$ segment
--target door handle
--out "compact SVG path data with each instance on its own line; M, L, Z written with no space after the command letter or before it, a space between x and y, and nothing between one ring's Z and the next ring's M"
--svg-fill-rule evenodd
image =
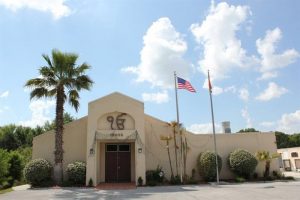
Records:
M120 166L118 166L118 169L120 169Z

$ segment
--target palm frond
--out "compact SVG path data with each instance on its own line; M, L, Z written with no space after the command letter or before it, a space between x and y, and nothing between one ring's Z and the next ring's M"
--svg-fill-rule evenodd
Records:
M45 79L41 78L36 78L28 80L25 84L25 87L29 87L33 88L38 87L43 87L47 85L47 81Z
M47 66L43 66L45 67L41 67L39 70L39 72L43 77L48 78L53 78L54 76L54 74L53 69Z
M80 91L82 89L90 90L91 86L92 86L93 82L90 78L89 76L85 75L80 75L82 76L78 76L76 79L75 85L74 85L77 89L78 90Z
M84 73L86 71L92 67L86 63L83 63L83 64L75 68L76 71L78 75L80 75Z
M73 107L74 107L77 113L79 106L79 94L77 90L70 90L69 93L68 97L69 101L69 104Z
M50 97L47 89L43 87L38 87L34 89L33 89L30 94L30 99L36 98L49 97Z
M51 67L52 69L53 66L51 61L48 55L44 54L42 56L46 61L50 68Z

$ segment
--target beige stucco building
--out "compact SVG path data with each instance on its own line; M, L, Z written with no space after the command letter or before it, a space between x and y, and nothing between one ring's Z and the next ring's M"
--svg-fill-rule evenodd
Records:
M280 154L279 163L280 168L281 168L286 171L300 171L300 147L293 147L291 148L285 148L279 149L276 151Z
M94 184L105 182L137 182L139 176L145 181L145 174L146 170L155 169L158 165L162 167L167 177L170 177L170 170L166 142L161 140L161 136L173 136L173 129L168 123L155 118L144 113L144 103L139 101L125 95L116 92L96 100L89 103L87 116L65 125L63 138L64 160L63 166L65 170L68 164L75 161L83 161L87 163L86 182L92 179ZM272 153L276 153L276 141L274 133L247 133L243 134L217 134L217 144L218 154L222 157L223 163L223 167L220 174L221 179L234 178L227 165L227 158L229 153L238 148L242 148L254 153L259 150L266 150ZM182 131L186 139L188 148L186 167L188 175L191 175L192 169L196 169L196 163L199 153L209 150L213 151L213 134L194 134L187 131ZM54 134L52 130L41 135L35 137L33 141L33 158L44 158L54 163ZM169 146L174 172L175 170L174 143L172 139ZM263 174L264 164L260 163L256 170L259 174ZM271 170L275 170L279 169L278 162L272 162ZM201 179L197 173L197 178Z

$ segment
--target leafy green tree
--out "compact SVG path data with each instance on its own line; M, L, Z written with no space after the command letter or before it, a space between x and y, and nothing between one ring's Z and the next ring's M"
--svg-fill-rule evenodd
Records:
M32 139L33 137L34 129L27 127L18 126L11 124L12 125L7 125L0 128L0 147L9 151L18 149L19 148L27 147L32 146Z
M260 132L254 128L244 128L246 129L242 129L238 131L238 133L242 133L253 132Z
M56 125L55 119L51 122L47 121L42 128L44 132L52 130L54 130ZM75 120L75 118L68 113L66 111L63 115L63 122L64 120L63 124L66 124L71 122Z
M15 180L20 180L22 176L22 171L24 167L23 158L19 152L15 151L11 151L9 155L9 162L8 160L9 166L10 164L8 176L12 178L11 186L12 185Z
M9 172L10 165L9 164L9 153L6 151L8 150L0 149L0 189L5 185L7 180L7 176Z
M289 140L289 147L295 147L300 146L300 134L293 134L288 136Z
M291 135L285 134L286 133L276 131L275 134L276 138L277 148L283 148L296 147L300 146L300 133L295 133Z
M47 66L44 66L39 69L40 77L31 79L26 82L25 87L31 88L30 99L37 98L37 99L45 97L46 98L56 98L55 135L55 155L54 178L57 184L61 184L63 175L62 177L63 169L62 171L63 155L63 122L64 105L67 100L72 107L74 107L76 111L78 111L79 105L79 92L82 90L90 90L93 82L85 73L91 67L85 63L77 66L76 62L78 58L78 55L71 53L63 53L57 50L52 50L52 58L44 54L43 57L47 64Z
M289 143L289 136L286 134L282 132L277 132L276 130L275 134L276 138L277 148L286 148L290 146Z

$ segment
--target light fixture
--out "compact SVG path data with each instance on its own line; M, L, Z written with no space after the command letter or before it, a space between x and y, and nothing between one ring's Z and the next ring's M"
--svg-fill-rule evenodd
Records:
M95 153L93 148L90 148L90 155L94 155L94 153Z
M138 148L138 153L142 153L142 148Z

